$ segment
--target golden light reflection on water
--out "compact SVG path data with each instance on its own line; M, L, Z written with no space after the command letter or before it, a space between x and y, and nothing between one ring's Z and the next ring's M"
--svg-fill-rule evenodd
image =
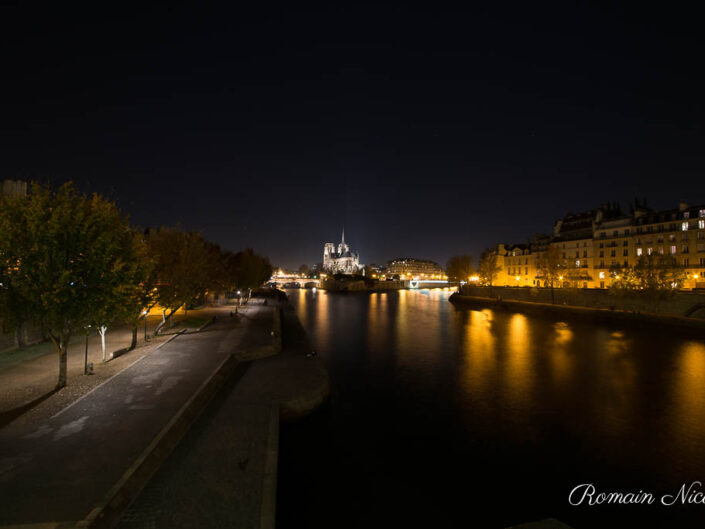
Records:
M554 324L554 328L555 338L553 342L554 350L558 350L565 351L567 347L573 339L573 332L568 324L564 322L558 322Z
M565 382L569 377L572 365L572 360L570 354L570 350L574 337L574 333L567 322L556 322L553 326L553 332L552 341L549 342L548 352L555 381L558 382Z
M312 305L314 309L314 323L321 348L327 348L331 339L331 329L329 324L330 312L330 294L327 292L317 293Z
M629 342L625 338L625 334L621 331L615 331L611 332L608 340L606 344L606 352L614 355L624 353L628 351L630 346Z
M535 368L532 364L530 356L532 346L530 338L528 318L522 314L514 314L509 321L506 364L506 374L505 381L507 385L506 389L514 407L522 407L527 404L529 397L530 384L534 378Z
M389 342L389 336L390 326L388 310L388 301L386 293L375 292L370 295L367 315L366 336L367 346L369 351L386 348Z
M684 452L696 453L702 450L705 433L705 345L700 342L690 341L683 344L677 354L677 365L679 377L673 385L673 405L670 411L671 425L671 437L678 445L679 451Z
M618 439L622 441L628 438L638 426L639 418L639 394L638 351L635 347L633 338L622 331L611 331L596 342L595 363L588 371L595 376L591 384L585 420L591 419L591 427L602 437L613 440Z
M479 311L473 310L467 313L468 318L465 322L462 342L464 355L464 369L462 374L461 383L465 391L476 394L484 393L493 382L493 373L496 368L496 339L492 332L492 312L488 310Z
M298 289L294 291L298 298L297 303L294 305L298 308L297 315L303 327L305 328L309 325L308 312L305 308L306 306L305 302L305 298L307 294L307 290L303 289ZM288 295L290 298L293 294L289 291Z

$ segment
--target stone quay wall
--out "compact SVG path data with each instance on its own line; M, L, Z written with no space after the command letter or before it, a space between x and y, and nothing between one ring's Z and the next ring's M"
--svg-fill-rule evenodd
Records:
M461 295L466 296L504 301L511 301L559 305L628 312L660 314L680 317L705 318L705 294L698 292L676 292L663 299L656 300L637 292L632 295L619 295L605 289L588 289L556 288L553 292L554 300L550 288L506 287L493 287L464 285L461 289Z

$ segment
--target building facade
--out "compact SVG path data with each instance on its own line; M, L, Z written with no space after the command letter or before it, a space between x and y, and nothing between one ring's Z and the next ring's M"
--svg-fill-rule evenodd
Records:
M443 268L437 263L433 261L420 259L410 258L398 258L388 262L385 273L386 277L391 278L397 276L401 279L446 279Z
M335 274L339 273L351 275L359 273L361 267L359 263L359 254L350 250L349 246L344 241L344 229L342 233L341 242L336 246L333 242L325 243L324 247L322 268L326 273Z
M542 277L540 261L548 248L555 247L559 255L561 266L560 286L580 288L608 288L617 275L613 272L621 267L634 267L642 255L673 255L686 277L679 287L688 289L705 287L705 205L693 206L681 202L677 208L665 210L653 210L636 201L629 214L624 214L617 204L608 204L597 209L575 214L569 214L555 222L552 235L539 235L525 244L499 244L496 249L499 272L494 284L506 286L548 286L546 278Z

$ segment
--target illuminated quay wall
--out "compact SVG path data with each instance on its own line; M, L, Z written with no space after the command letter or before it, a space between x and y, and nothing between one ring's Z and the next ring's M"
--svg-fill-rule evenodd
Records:
M558 287L589 288L608 288L614 279L610 271L610 267L635 266L640 256L654 254L671 255L675 258L685 274L685 281L678 287L688 289L705 287L705 205L691 206L681 201L677 208L656 211L637 203L629 215L624 215L616 204L609 204L598 209L575 214L569 214L556 222L551 235L538 235L524 244L498 244L495 249L499 271L493 285L500 286L547 287L538 262L549 247L556 247L559 253L563 271Z
M619 311L631 313L635 315L651 313L683 317L689 317L705 321L705 296L697 292L675 292L667 298L658 300L651 299L647 296L613 296L609 291L602 289L562 288L554 290L552 299L551 289L537 288L519 288L476 286L468 284L461 287L461 295L459 299L466 297L470 299L482 299L494 302L500 297L502 302L518 302L548 305L555 307L582 307L592 309L601 309L606 312Z

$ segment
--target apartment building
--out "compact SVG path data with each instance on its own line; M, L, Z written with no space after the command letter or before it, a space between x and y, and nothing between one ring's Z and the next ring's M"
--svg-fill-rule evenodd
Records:
M629 214L623 214L618 204L610 203L597 209L575 214L571 213L555 222L551 236L539 235L526 244L498 244L497 249L497 264L501 270L494 284L509 286L547 286L546 278L542 276L539 260L548 247L557 247L564 271L560 278L559 286L581 288L608 288L613 278L612 269L636 265L640 256L655 253L673 255L683 269L686 278L681 288L705 287L705 205L693 206L681 202L677 208L666 210L652 210L643 203L635 202Z

